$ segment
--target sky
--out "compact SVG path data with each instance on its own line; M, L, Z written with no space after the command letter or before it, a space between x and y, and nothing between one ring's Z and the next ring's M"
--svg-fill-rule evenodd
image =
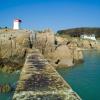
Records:
M50 28L55 31L63 29L73 28L80 27L100 27L100 0L0 0L0 26L3 27L8 26L6 27L12 28L13 26L13 20L17 18L21 19L22 20L21 27L27 29L40 30L48 28Z

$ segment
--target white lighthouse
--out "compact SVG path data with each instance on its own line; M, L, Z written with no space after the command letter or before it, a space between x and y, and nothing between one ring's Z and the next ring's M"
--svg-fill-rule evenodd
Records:
M20 25L22 21L19 19L15 19L13 23L13 29L18 29L16 30L20 29Z

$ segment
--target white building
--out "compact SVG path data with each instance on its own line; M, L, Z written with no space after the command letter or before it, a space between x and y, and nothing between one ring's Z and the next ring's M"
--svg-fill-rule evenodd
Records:
M19 19L15 19L13 23L13 29L20 29L20 25L22 21Z
M83 40L84 39L96 40L95 35L96 34L89 35L85 34L80 36Z

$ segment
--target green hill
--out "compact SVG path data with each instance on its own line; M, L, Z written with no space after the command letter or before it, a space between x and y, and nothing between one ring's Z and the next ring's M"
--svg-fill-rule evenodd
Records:
M57 34L62 35L69 35L73 37L78 37L83 34L95 34L97 36L95 37L100 37L100 28L93 28L84 27L80 28L75 28L62 30L57 31Z

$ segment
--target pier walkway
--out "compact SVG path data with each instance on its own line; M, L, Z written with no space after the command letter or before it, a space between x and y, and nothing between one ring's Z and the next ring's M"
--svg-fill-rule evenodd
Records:
M80 98L71 88L59 74L51 64L49 64L49 63L37 49L33 49L32 51L31 49L27 55L26 60L21 72L19 81L18 82L17 87L14 94L13 99L14 100L81 100Z

